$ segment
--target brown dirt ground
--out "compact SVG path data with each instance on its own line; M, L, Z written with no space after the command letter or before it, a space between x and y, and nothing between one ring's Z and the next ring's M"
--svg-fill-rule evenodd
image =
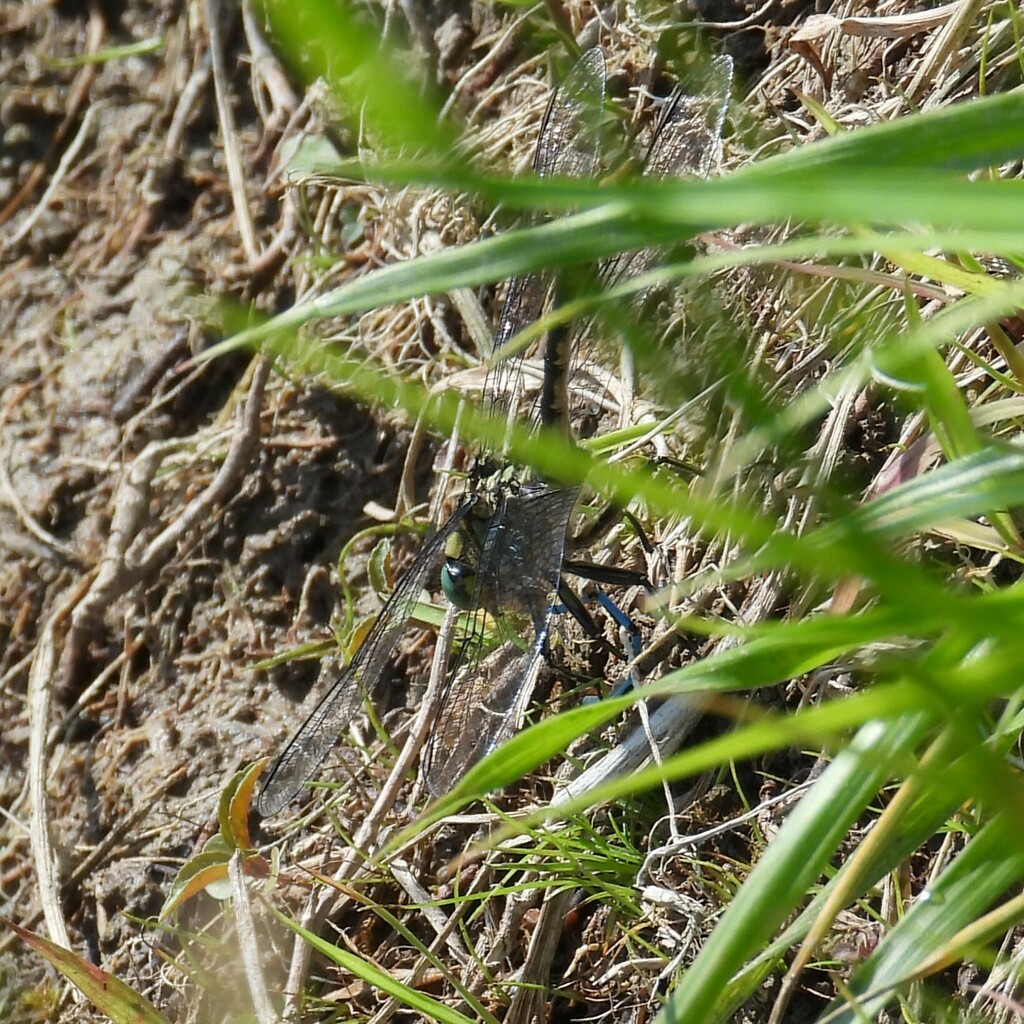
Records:
M214 829L217 795L234 770L277 747L300 719L299 705L316 677L315 661L252 672L259 659L329 638L339 590L334 567L342 546L374 521L367 510L420 503L430 496L432 443L410 447L410 425L400 413L374 413L311 383L271 377L262 391L258 369L244 355L184 370L186 358L215 339L203 325L204 295L226 295L271 310L416 252L430 232L448 245L474 238L478 211L460 198L285 182L281 141L320 130L320 117L233 4L0 1L0 721L0 874L4 915L45 933L29 829L35 809L28 788L31 732L46 737L46 792L62 914L74 948L148 996L172 1020L227 1020L247 1004L229 930L205 895L182 915L182 927L208 929L214 945L196 969L218 979L197 982L161 959L185 940L139 925L159 910L175 871ZM726 158L737 162L762 141L821 134L800 111L793 89L816 96L847 123L907 109L878 80L908 85L934 44L934 31L879 41L836 33L821 45L821 70L788 46L789 35L814 3L702 2L692 4L710 46L734 54L747 134L735 131ZM542 13L495 45L507 17L489 4L385 5L441 89L458 89L457 113L493 123L517 95L486 90L515 71L538 40ZM452 302L441 296L337 326L405 371L438 380L473 349ZM567 928L559 963L583 1001L549 1005L549 1019L618 1018L657 994L657 970L630 992L609 981L617 954L597 954L610 921L600 911ZM35 957L0 937L0 1019L84 1021L101 1018L67 998ZM599 9L610 27L601 35L614 67L628 77L648 59L659 27L620 23L623 4L567 4L577 26ZM390 937L375 916L352 905L335 922L359 949L398 971L408 958L384 956ZM893 426L869 408L850 441L849 464L869 480ZM431 895L444 891L433 878L470 833L457 829L414 857ZM740 283L764 325L784 319L777 304L798 302L753 273ZM323 995L369 1015L379 997L322 966ZM345 569L360 615L377 607L362 569L372 544L362 543ZM218 46L230 126L216 104L208 10L222 7ZM695 824L728 816L736 798L712 788L692 813ZM280 989L289 948L284 933L270 930L267 971ZM88 64L71 58L158 37L152 51ZM515 161L527 145L512 132L493 146L496 162ZM43 675L44 721L28 705L32 667ZM670 555L678 573L703 555L679 538ZM860 4L858 13L898 15L910 4ZM291 864L323 849L313 837L285 855ZM398 669L427 665L420 636ZM970 91L946 70L943 103ZM384 903L406 898L390 882L373 892ZM344 826L356 828L361 809L355 800L341 812ZM805 773L810 765L775 761L774 774ZM231 190L229 155L241 161L241 186ZM763 781L750 766L744 780L754 795ZM929 78L916 98L927 102L939 82ZM259 399L252 416L242 420L248 395ZM475 77L464 73L490 53ZM744 595L717 595L723 607ZM725 844L720 856L747 856Z

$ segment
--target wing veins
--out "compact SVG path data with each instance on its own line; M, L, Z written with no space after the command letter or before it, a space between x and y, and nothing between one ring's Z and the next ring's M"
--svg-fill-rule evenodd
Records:
M385 668L420 594L432 577L438 577L448 538L457 530L468 513L472 502L465 499L445 524L428 541L408 570L404 573L351 661L292 737L274 764L260 791L256 806L262 815L268 816L277 812L292 799L318 768L360 706L365 693L372 692Z

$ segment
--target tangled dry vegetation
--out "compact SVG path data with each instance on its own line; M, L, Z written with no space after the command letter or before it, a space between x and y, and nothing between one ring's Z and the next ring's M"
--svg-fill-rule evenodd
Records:
M327 100L286 73L250 3L67 4L12 0L0 5L0 384L0 778L3 914L80 952L149 998L170 1020L229 1020L250 1003L229 920L205 894L181 909L175 932L142 926L159 912L176 871L216 829L217 796L237 768L276 749L301 718L317 659L279 655L328 649L338 617L373 615L374 543L407 515L422 523L442 504L437 472L461 458L395 409L371 411L321 381L278 375L249 355L190 363L213 340L207 296L228 296L272 313L385 265L461 245L495 228L477 200L436 190L351 184L288 172L296 140L325 134L345 153L373 143L342 132ZM344 880L307 918L405 984L451 1002L473 998L502 1020L645 1020L821 762L794 751L777 753L576 818L563 834L530 833L450 873L453 858L519 808L551 799L553 779L543 775L443 823L368 877L358 852L376 848L415 815L410 781L378 802L429 668L432 632L410 629L396 660L391 705L331 762L344 797L278 841L283 870L271 900L299 913L316 870ZM677 6L573 3L557 7L573 29L599 36L622 101L634 104L666 36L734 55L738 80L721 162L731 168L826 134L813 104L848 129L971 97L985 37L990 80L1013 68L1012 29L998 3L964 2L925 12L908 3L700 2L681 14ZM878 259L874 289L850 307L841 267L770 265L658 297L658 328L676 345L693 384L681 424L650 453L700 469L726 466L738 421L715 385L722 358L731 354L774 403L801 393L841 359L844 324L874 320L880 332L905 314L905 280ZM443 90L480 166L523 167L550 87L540 40L556 45L548 8L529 12L478 2L365 4ZM325 334L430 387L473 386L495 298L488 289L428 296L323 326ZM850 495L881 488L921 426L865 389L843 395L806 440L819 481L837 475ZM734 557L733 542L698 540L689 521L644 521L655 547L648 557L628 530L597 544L594 558L642 567L661 583L695 576ZM0 1018L69 1021L98 1020L8 935L0 938ZM748 624L805 610L829 596L771 573L687 595L686 612ZM386 994L336 967L314 961L308 1019L393 1013ZM734 483L788 526L812 520L804 479L755 463ZM630 596L659 672L703 658L730 640L674 633ZM761 707L788 708L852 681L834 668L754 695ZM257 924L269 989L281 992L292 960L291 935L265 914ZM853 910L838 922L827 955L840 962L871 946L878 923ZM831 974L807 974L786 1019L807 1020L836 992ZM769 235L764 230L703 237L704 250L723 252ZM950 367L966 391L983 376L964 342ZM574 674L601 675L570 636L559 655ZM947 300L944 288L919 279L912 290L923 315ZM766 1019L776 992L768 982L742 1019ZM542 698L545 712L579 698L557 681ZM392 552L392 580L416 546L402 530ZM573 752L582 761L619 739L623 725ZM630 410L658 408L644 388L620 397ZM977 572L976 554L950 544L949 562ZM718 717L696 727L705 740L727 727ZM637 103L637 132L649 131L651 112ZM922 878L931 868L924 852L907 869ZM437 952L424 962L410 936ZM975 977L948 980L962 995Z

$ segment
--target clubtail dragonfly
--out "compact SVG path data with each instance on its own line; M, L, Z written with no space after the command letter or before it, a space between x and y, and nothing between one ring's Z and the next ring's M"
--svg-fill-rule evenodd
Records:
M592 631L582 606L562 580L563 571L595 578L623 578L580 562L565 561L566 540L579 489L559 487L508 466L501 468L494 457L481 457L470 475L468 488L450 517L435 533L400 580L356 654L278 757L259 794L256 806L264 817L281 810L313 775L368 696L373 695L423 590L441 588L452 603L469 612L471 625L450 668L440 711L423 754L423 774L433 794L446 793L469 767L509 737L517 728L542 663L556 596ZM544 275L533 275L510 283L495 330L493 363L484 386L484 405L510 419L537 425L567 424L566 385L575 333L552 331L545 348L543 385L531 411L521 410L523 363L521 351L500 359L512 336L541 315L550 283ZM538 176L589 177L597 171L604 100L604 56L596 47L577 60L550 101L542 122L532 168ZM645 162L645 175L661 178L674 173L706 174L721 129L731 80L731 61L719 57L707 77L709 87L696 96L675 93L660 121ZM645 270L655 256L645 252L620 257L602 269L601 277L607 284ZM483 658L485 612L498 621L513 622L517 635Z

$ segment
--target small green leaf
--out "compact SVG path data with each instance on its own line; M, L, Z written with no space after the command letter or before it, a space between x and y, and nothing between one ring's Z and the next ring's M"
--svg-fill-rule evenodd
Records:
M246 851L253 849L248 827L251 802L256 783L269 758L265 757L252 763L234 774L228 785L221 794L218 809L221 834L231 848Z
M217 886L217 882L226 882L228 877L228 861L231 853L223 847L219 849L209 849L189 859L179 871L172 885L171 891L159 913L158 920L165 920L184 902L210 886L214 886L215 898L225 898L225 894ZM225 843L219 835L212 838L205 846L210 847L215 839L219 845Z
M389 569L390 563L391 542L389 537L383 537L374 547L370 555L367 566L367 572L370 583L375 593L382 598L391 592L392 586Z
M334 945L302 927L282 914L275 912L279 920L301 937L315 950L344 969L414 1010L424 1015L428 1020L442 1022L446 1024L472 1024L472 1019L463 1015L456 1010L420 991L402 983L371 963Z

